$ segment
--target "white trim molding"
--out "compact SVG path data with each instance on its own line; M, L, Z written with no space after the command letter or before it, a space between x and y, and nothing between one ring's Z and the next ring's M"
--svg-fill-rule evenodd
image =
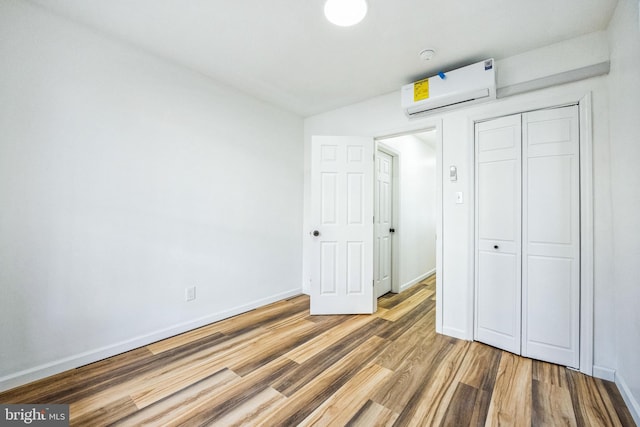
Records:
M451 337L456 338L461 340L470 341L467 331L461 329L449 327L444 327L442 331L443 332L437 332ZM437 297L436 300L437 301L440 297Z
M594 365L593 368L593 376L597 378L613 382L615 381L615 370L610 368Z
M615 378L615 382L636 424L636 425L640 426L640 404L634 397L626 383L622 377L616 373Z
M296 289L278 294L227 310L202 317L195 320L183 323L124 341L45 364L0 378L0 392L16 387L53 375L110 357L137 348L219 321L235 316L272 303L297 296L301 294L301 289Z
M431 276L435 274L437 269L433 269L401 285L399 289L400 291L401 292L413 286Z
M593 214L594 210L593 201L593 136L592 107L592 95L590 91L579 100L580 169L580 253L580 371L587 375L593 375L594 331L594 229Z

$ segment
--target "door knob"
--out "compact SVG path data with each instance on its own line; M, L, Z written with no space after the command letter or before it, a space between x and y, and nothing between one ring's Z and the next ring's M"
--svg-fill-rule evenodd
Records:
M499 249L499 246L498 245L494 245L494 249Z
M320 235L320 232L318 230L314 230L312 233L313 236L316 237Z
M391 233L395 233L395 228L390 228L389 231Z

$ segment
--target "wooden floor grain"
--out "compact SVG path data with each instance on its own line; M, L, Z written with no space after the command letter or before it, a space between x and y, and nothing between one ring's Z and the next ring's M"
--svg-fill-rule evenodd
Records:
M283 301L89 365L32 383L0 394L0 403L70 403L71 425L173 426L232 425L267 426L536 426L634 426L633 420L615 385L554 365L519 357L479 343L458 340L435 333L435 280L433 276L401 294L387 294L379 299L379 311L373 315L339 316L310 316L308 297L302 296Z

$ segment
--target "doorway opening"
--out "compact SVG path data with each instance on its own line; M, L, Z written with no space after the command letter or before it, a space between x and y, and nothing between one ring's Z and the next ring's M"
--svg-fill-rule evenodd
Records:
M437 151L438 133L436 129L384 138L376 139L374 209L374 280L377 298L389 292L399 293L436 275L436 243L438 216Z
M434 212L436 236L442 236L442 122L438 119L415 126L406 126L396 131L369 136L325 135L311 135L310 224L310 313L314 315L335 314L370 314L378 311L374 275L374 186L375 182L374 163L378 146L393 138L430 132L435 141L436 158L431 162L435 173L435 201L430 205ZM391 289L396 292L407 289L424 277L428 276L429 270L423 269L422 273L412 275L404 271L401 262L413 254L422 242L412 244L391 238ZM442 238L433 236L432 240L435 244L435 277L437 294L442 296L443 278L441 273L443 258ZM443 321L442 297L435 300L436 312L436 332L441 333ZM403 210L401 202L404 190L400 184L394 198L398 200L395 218L402 218ZM403 233L412 238L411 228L410 222ZM410 155L396 152L397 162ZM400 179L401 168L396 168ZM387 147L391 152L395 148Z

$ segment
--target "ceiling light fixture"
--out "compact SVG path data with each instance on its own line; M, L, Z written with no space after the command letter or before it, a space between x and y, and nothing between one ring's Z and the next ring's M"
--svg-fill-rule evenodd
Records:
M366 0L326 0L324 7L324 12L327 19L332 23L336 25L345 27L355 25L364 19L368 8Z

